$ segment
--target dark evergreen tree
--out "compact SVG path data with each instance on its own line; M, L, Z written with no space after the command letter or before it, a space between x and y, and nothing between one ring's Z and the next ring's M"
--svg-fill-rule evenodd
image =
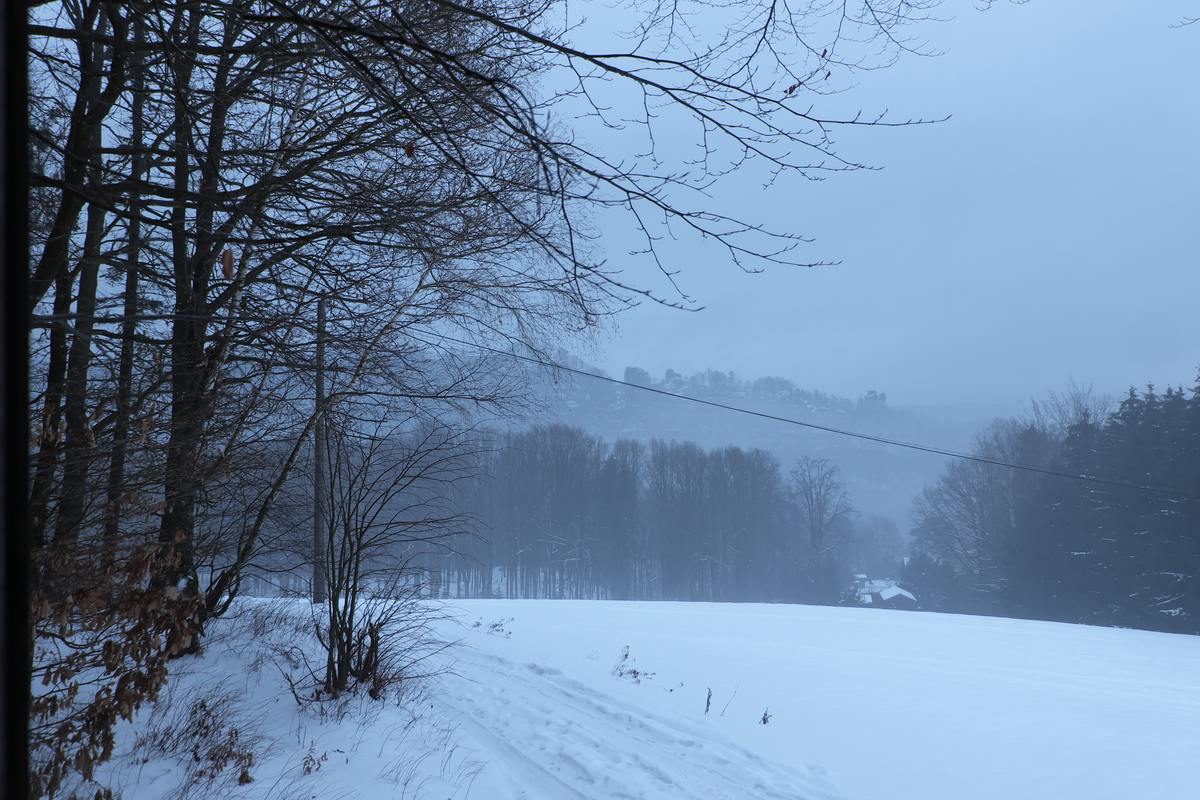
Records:
M920 523L913 533L923 555L953 568L959 581L971 579L970 559L981 553L1004 553L1004 581L1000 588L1001 605L996 612L1015 616L1192 633L1200 630L1200 386L1189 394L1171 386L1161 393L1151 384L1141 393L1131 388L1114 412L1099 420L1085 410L1058 438L1047 426L1008 430L1005 460L1051 467L1054 471L1099 480L1087 481L1034 473L1016 473L1002 493L996 484L952 479L969 468L952 464L944 478L918 507ZM1013 520L1011 525L971 526L973 515L948 510L999 508ZM963 602L953 610L978 611L970 602ZM954 501L931 503L929 497Z

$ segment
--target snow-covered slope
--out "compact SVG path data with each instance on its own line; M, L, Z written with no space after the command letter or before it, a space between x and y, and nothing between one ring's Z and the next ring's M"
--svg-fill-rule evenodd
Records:
M549 601L455 601L439 632L461 643L450 652L454 667L402 707L358 699L322 720L312 711L298 711L275 667L238 637L212 643L206 657L183 669L172 689L176 710L202 687L220 686L237 694L245 734L259 737L253 783L209 785L220 797L473 798L477 800L696 799L1003 800L1115 800L1200 797L1200 637L948 615L803 606ZM121 755L109 771L130 800L162 796L178 783L174 764L131 751L133 731L125 730Z
M641 797L809 797L802 765L820 765L841 794L854 800L1033 800L1200 797L1200 638L1128 630L910 612L777 605L516 601L474 601L455 604L467 619L508 619L509 638L479 632L465 640L474 650L462 653L462 678L445 686L480 750L492 756L479 781L529 768L569 777L567 783L587 798L619 797L643 766L676 782L644 782ZM638 683L612 675L625 644L639 669L655 673ZM741 788L690 793L715 773L713 786ZM551 790L526 797L575 797ZM713 690L712 711L703 714L708 687ZM576 775L574 763L593 753Z

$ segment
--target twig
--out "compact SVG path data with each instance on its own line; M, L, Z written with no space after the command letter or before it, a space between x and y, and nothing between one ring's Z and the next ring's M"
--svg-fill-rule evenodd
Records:
M740 683L735 689L728 701L726 703L721 712L720 716L724 717L726 711L732 701L736 696Z

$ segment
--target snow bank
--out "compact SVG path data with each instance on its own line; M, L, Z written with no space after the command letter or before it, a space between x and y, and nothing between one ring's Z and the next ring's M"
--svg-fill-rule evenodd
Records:
M192 795L237 798L406 798L719 800L1012 800L1020 798L1111 800L1194 796L1200 719L1200 638L1080 626L866 609L752 605L551 601L455 601L439 629L444 638L461 641L442 664L454 670L383 704L357 698L321 710L299 709L269 652L273 636L295 643L299 627L248 638L245 625L220 623L204 658L182 661L166 702L121 730L121 752L107 772L128 800L178 795L182 761L134 744L200 695L234 694L237 723L256 750L252 784L237 784L235 772L193 789Z

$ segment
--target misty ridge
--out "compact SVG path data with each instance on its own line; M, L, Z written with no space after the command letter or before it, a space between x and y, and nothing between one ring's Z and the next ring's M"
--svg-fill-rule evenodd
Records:
M626 438L647 442L653 438L695 443L706 448L733 446L766 450L787 467L802 457L825 458L837 464L861 514L886 517L905 532L910 525L913 500L923 487L935 478L943 465L939 456L889 448L876 443L731 412L554 370L535 372L535 390L545 417L612 440ZM902 409L889 404L886 391L868 390L854 400L799 386L784 377L750 377L712 369L686 376L669 369L655 377L639 367L629 366L617 378L629 384L655 388L698 399L726 404L773 416L880 437L933 444L949 450L968 450L979 432L997 416L980 407L921 409ZM561 350L554 354L553 362L586 372L605 375L604 371Z

